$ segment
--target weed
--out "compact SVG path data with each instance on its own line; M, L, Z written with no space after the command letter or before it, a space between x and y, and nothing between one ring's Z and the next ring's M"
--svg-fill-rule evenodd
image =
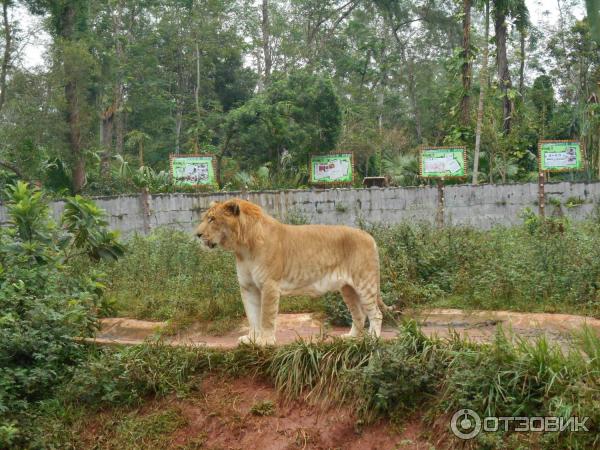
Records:
M585 204L585 200L580 197L570 197L566 199L565 205L567 208L571 208L579 206Z
M273 402L269 400L264 400L256 403L251 407L250 411L253 415L260 416L271 416L275 414L275 406Z
M336 212L340 213L344 213L348 211L348 207L345 204L341 203L335 203L335 208Z

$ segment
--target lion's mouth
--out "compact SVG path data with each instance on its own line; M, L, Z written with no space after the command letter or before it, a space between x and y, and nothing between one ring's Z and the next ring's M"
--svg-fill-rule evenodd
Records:
M203 240L204 245L211 249L214 249L217 245L217 244L211 241L205 240Z

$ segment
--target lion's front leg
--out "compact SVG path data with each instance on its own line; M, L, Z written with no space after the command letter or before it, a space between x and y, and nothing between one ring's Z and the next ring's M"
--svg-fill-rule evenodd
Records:
M260 335L261 305L261 295L260 290L255 286L250 284L241 286L241 295L245 311L249 324L249 331L248 335L239 338L239 342L243 344L249 344L256 341Z
M268 281L264 283L261 292L261 306L260 329L260 334L256 341L257 345L275 345L276 318L278 313L278 309L280 297L280 291L278 283L273 281Z

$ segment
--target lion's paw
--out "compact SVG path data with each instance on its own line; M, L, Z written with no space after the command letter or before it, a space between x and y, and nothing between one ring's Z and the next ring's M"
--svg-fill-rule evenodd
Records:
M365 334L363 332L357 333L353 332L349 332L341 335L339 336L343 339L353 339L360 338L360 337Z
M257 337L254 335L249 335L242 336L238 338L238 342L239 344L248 345L252 345L252 344L257 342Z
M256 345L261 346L270 346L275 345L275 337L273 336L258 336L255 341Z

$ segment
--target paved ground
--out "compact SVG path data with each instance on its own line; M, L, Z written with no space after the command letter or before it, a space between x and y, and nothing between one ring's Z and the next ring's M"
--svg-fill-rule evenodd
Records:
M455 331L476 341L487 341L493 337L499 325L508 330L512 330L516 335L529 338L545 335L551 340L566 346L572 332L581 329L585 324L600 333L600 320L581 316L563 314L521 313L505 311L466 311L454 309L433 309L410 313L405 313L403 317L414 317L420 324L424 333L430 335L447 336L451 331ZM153 322L122 318L102 318L102 327L93 342L104 344L140 344L147 338L157 334L166 326L166 322ZM306 339L315 339L327 335L334 336L348 332L348 328L327 327L319 320L308 313L301 314L281 314L278 319L277 343L282 344L291 342L299 338ZM208 336L194 330L193 326L179 334L165 337L166 342L173 345L207 346L217 348L231 348L236 346L238 337L247 334L248 326L243 324L240 328L223 336ZM396 330L392 327L386 327L381 335L387 339L395 336Z

